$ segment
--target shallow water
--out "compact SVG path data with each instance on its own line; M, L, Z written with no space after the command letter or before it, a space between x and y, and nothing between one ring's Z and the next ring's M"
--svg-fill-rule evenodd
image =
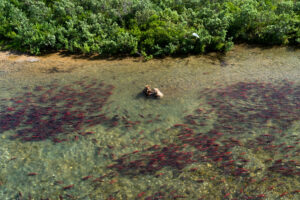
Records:
M139 59L103 60L74 58L57 55L46 56L33 60L23 56L15 56L2 53L0 57L0 86L1 90L0 103L0 199L178 199L300 199L300 51L287 48L262 49L248 46L238 46L225 56L214 54L181 58L169 58L144 62ZM159 100L143 97L140 92L146 84L159 88L164 94L164 98Z

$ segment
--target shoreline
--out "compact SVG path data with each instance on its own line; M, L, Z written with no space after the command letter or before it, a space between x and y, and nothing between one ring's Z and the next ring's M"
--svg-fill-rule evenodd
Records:
M105 57L98 54L89 55L81 54L73 54L66 51L60 51L48 53L41 55L32 55L28 53L25 53L12 50L0 50L0 61L4 61L27 62L34 62L45 61L50 59L54 59L56 61L72 60L89 61L120 61L143 62L147 62L174 59L184 59L192 57L214 57L218 58L225 57L233 52L238 49L262 49L260 50L273 49L284 48L289 51L296 51L300 49L299 47L295 46L274 46L256 45L244 43L236 44L232 49L227 52L210 52L202 54L184 54L175 56L155 57L149 60L146 60L145 57L141 56L134 57L129 55L111 56Z

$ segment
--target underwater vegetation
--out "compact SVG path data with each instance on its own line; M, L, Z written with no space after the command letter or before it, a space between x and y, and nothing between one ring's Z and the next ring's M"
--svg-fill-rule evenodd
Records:
M95 157L107 156L108 161L104 166L95 166L95 171L76 177L77 181L68 184L61 180L55 180L54 185L48 187L59 187L55 198L64 199L145 199L149 200L160 199L232 199L243 200L253 199L257 200L266 199L300 199L300 137L299 132L300 110L300 85L287 81L282 81L277 83L241 82L217 88L209 88L199 91L199 104L191 114L183 114L182 121L164 130L154 130L162 137L161 141L156 144L135 145L129 140L124 148L135 146L137 150L130 151L126 153L116 153L119 147L106 144L96 148ZM120 131L125 134L129 131L136 131L142 138L145 133L145 124L149 125L163 121L159 115L155 116L139 113L139 120L131 121L129 116L120 116L111 111L103 111L105 106L109 107L109 98L112 93L114 86L95 80L91 82L78 81L68 85L62 86L53 83L47 86L38 86L27 92L17 97L6 99L1 99L0 123L1 133L12 130L17 134L11 134L11 141L26 143L30 142L41 143L46 139L54 141L53 145L63 145L68 142L73 143L78 140L88 140L83 135L96 135L92 132L84 131L91 126L103 126L114 132ZM16 198L30 199L31 195L18 192ZM40 174L32 171L25 175L29 178L38 178ZM91 188L86 196L80 196L82 192L81 188ZM99 134L112 134L108 131ZM71 134L74 140L68 140ZM96 138L91 139L97 144ZM154 186L158 182L162 184Z
M160 56L184 54L197 54L212 51L227 51L237 42L243 42L270 45L298 45L300 41L300 22L299 18L300 8L300 1L292 0L192 0L113 0L109 1L103 0L86 0L82 1L74 0L12 0L2 0L0 4L0 49L9 49L38 54L61 50L65 50L72 53L108 55L141 55L148 59L154 56Z

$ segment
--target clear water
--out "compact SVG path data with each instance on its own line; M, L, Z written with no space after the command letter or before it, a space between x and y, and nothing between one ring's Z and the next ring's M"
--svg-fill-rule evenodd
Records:
M287 48L262 49L245 46L238 46L225 56L212 54L204 56L181 58L169 58L144 62L137 59L106 60L88 59L77 59L55 55L39 58L39 62L28 62L22 57L2 54L0 65L0 139L0 199L210 199L300 199L300 51ZM144 97L141 92L145 84L159 88L164 94L164 98L159 100Z

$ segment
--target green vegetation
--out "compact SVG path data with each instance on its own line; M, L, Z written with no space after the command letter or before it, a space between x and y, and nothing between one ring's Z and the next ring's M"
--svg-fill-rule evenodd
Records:
M74 53L112 55L129 54L133 55L140 54L146 57L185 54L191 53L196 54L211 51L225 51L231 48L234 42L243 42L272 45L291 44L296 45L300 44L300 0L142 0L21 0L0 0L0 45L2 49L13 49L34 54L39 54L51 51L64 50ZM199 39L191 34L198 33Z

